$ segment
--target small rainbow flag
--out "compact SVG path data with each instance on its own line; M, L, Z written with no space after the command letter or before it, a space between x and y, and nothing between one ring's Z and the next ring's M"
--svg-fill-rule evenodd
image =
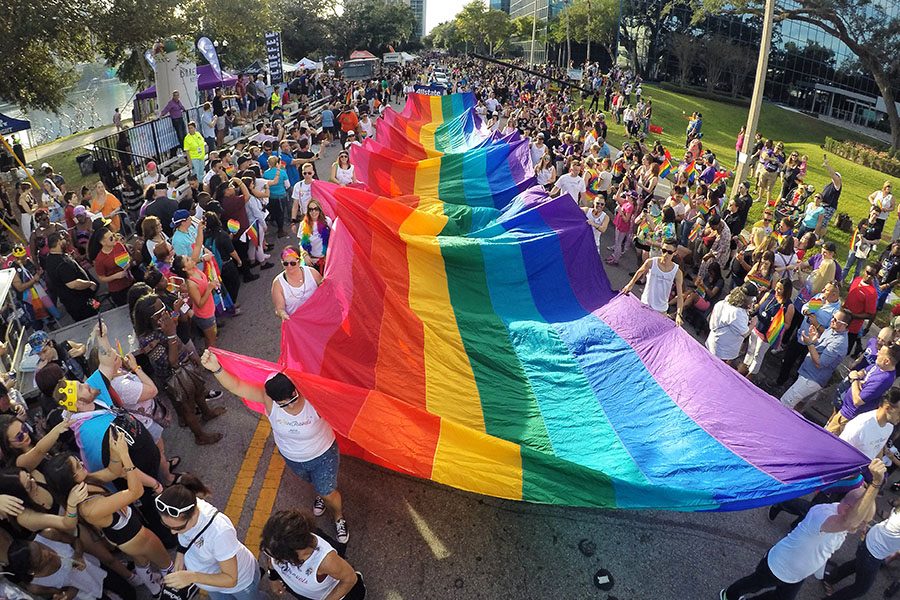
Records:
M624 174L625 168L625 159L619 159L614 163L613 168L613 172L615 176L620 176Z
M683 173L687 176L689 184L693 184L696 174L695 161L691 161L683 170Z
M705 217L709 214L710 210L710 209L706 204L701 202L697 207L698 213L704 217Z
M782 306L773 318L766 333L766 339L771 346L774 346L780 339L785 327L784 316L784 307Z
M824 305L824 299L820 296L816 296L808 301L806 305L810 313L815 312L821 309Z
M705 298L706 294L706 290L701 280L697 285L696 288L696 292L701 298Z
M703 226L701 222L697 221L694 225L689 234L689 239L692 243L695 240L702 230Z
M659 178L660 177L665 179L672 169L671 155L668 150L664 150L664 159L660 166Z
M758 288L761 292L771 287L771 282L769 279L756 274L746 276L745 280L754 283Z
M227 228L230 233L234 234L238 232L240 228L240 222L235 219L229 219L227 222Z
M254 222L248 229L246 233L250 243L254 247L259 245L260 237L259 225L258 221L254 221Z
M115 256L114 259L115 264L122 269L126 269L130 261L130 257L127 251L123 251Z

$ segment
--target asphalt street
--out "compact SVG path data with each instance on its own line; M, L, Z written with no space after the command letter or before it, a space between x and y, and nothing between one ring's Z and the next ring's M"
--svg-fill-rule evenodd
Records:
M770 524L763 509L733 513L686 513L591 510L520 503L479 496L397 474L355 459L343 457L339 481L351 534L347 560L365 575L370 598L387 600L538 599L700 600L718 598L720 588L751 572L768 548L788 531L788 516ZM259 528L273 509L311 506L312 490L284 467L263 424L233 396L227 395L217 402L229 406L228 414L210 424L210 429L226 433L223 441L212 447L195 447L187 430L174 426L165 433L168 454L183 456L182 469L199 475L214 491L211 501L232 516L252 551L258 552ZM244 315L229 320L218 336L222 348L273 361L279 357L280 321L273 313L269 292L271 281L281 270L280 265L263 273L258 281L242 286L239 299ZM620 288L637 265L633 252L627 255L620 266L607 269L613 285ZM601 591L593 585L594 574L601 568L610 571L614 586L609 592ZM798 598L805 600L824 597L821 585L810 578ZM332 145L316 167L325 180L337 151ZM836 557L849 560L856 548L856 539L848 539ZM883 573L870 597L880 597L889 580ZM333 525L323 516L319 523L326 532L333 532ZM278 240L273 259L290 238Z

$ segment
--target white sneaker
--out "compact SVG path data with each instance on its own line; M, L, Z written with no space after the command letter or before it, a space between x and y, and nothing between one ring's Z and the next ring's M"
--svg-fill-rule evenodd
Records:
M336 538L338 542L342 544L346 544L349 539L349 535L346 520L342 518L335 522L336 534Z

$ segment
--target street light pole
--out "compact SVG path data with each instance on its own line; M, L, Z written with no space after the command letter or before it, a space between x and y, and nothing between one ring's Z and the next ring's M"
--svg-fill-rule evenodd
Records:
M536 28L537 10L537 6L538 0L534 0L533 6L532 25L531 49L530 52L530 64L534 66L534 60L536 37Z
M775 0L766 0L764 12L763 28L752 97L744 136L732 189L732 196L736 196L740 183L744 181L748 170L749 151L752 147L757 129L763 99L768 62L771 45Z

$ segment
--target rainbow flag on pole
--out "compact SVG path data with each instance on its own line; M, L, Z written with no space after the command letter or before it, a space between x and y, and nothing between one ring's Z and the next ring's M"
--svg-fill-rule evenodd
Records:
M616 508L648 508L686 511L747 509L803 495L846 478L856 478L869 461L863 454L794 414L717 359L670 320L611 288L583 212L567 197L552 198L536 185L528 157L515 140L501 140L478 129L437 140L435 123L467 123L474 104L471 94L434 97L411 94L405 111L389 118L403 139L380 140L391 152L366 144L351 151L368 189L357 189L316 181L312 193L338 222L329 241L326 281L283 325L280 365L213 349L225 369L243 381L262 385L271 372L284 372L337 433L341 450L397 471L477 493L537 503Z
M664 150L664 159L660 166L660 170L659 175L662 178L666 178L672 169L672 164L671 155L668 150Z
M785 328L784 313L784 308L782 305L778 310L775 316L774 316L766 333L766 339L771 346L775 346L780 340Z

